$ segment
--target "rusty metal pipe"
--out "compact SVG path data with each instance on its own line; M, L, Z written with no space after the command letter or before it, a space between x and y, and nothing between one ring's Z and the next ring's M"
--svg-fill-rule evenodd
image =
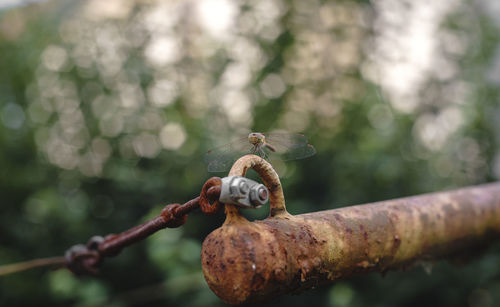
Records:
M235 207L226 205L227 219L223 226L212 232L204 241L202 251L202 268L208 285L223 300L232 304L236 304L266 300L281 294L299 291L355 274L377 271L382 272L407 266L419 260L442 258L457 252L500 237L500 182L451 191L423 195L294 216L287 213L284 204L284 198L275 197L270 216L266 220L250 222L240 215ZM250 161L237 162L233 168L239 168L242 176L250 166L255 168L269 189L278 176L267 173L273 168L253 156ZM280 186L276 196L282 194Z

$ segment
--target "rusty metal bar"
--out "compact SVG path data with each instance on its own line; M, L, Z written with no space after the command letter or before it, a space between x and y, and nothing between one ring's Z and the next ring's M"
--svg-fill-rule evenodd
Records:
M428 260L446 257L500 237L500 182L457 190L424 195L293 216L287 213L284 204L271 204L271 215L266 220L250 222L238 214L235 208L226 208L227 218L225 224L211 233L202 244L202 266L205 277L211 289L223 300L232 304L236 304L267 300L281 294L299 291L347 277L351 275L376 271L382 272L407 266L419 260ZM255 166L257 161L254 157L251 165L242 168L243 175L249 167L253 167L263 176ZM277 208L283 209L283 213L275 214Z
M124 248L142 240L162 229L167 228L175 228L181 226L186 222L188 213L200 208L207 214L213 214L219 209L220 205L218 201L220 193L220 187L221 179L218 177L212 177L206 181L199 196L183 204L169 204L163 208L160 215L141 224L119 234L110 234L105 237L95 236L88 241L86 245L80 244L74 246L67 250L65 256L66 267L76 274L97 274L99 266L102 264L104 257L109 257L116 256Z

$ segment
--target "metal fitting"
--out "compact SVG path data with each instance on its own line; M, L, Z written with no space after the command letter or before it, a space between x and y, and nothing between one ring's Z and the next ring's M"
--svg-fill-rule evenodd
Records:
M219 201L226 204L232 204L244 208L257 208L266 203L269 199L269 191L264 185L242 176L230 176L222 178L221 192L220 194Z

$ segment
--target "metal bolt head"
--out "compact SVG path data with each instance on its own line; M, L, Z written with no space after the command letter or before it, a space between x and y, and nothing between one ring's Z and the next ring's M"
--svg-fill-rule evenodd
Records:
M268 201L268 196L269 194L267 188L262 184L257 184L252 187L250 194L250 200L252 204L256 207L258 207L264 204Z
M244 179L240 177L234 177L230 182L230 190L231 198L234 200L244 199L247 195L249 189L250 189L248 185Z
M241 194L246 195L248 193L250 189L247 183L243 181L242 180L239 184L239 190Z
M220 202L227 204L232 204L244 208L257 208L265 204L269 198L269 192L264 185L247 178L240 176L229 176L221 179L222 182L221 187L221 193L219 199Z
M268 197L268 193L267 189L266 189L263 187L259 187L258 192L257 194L260 200L263 201L267 201Z

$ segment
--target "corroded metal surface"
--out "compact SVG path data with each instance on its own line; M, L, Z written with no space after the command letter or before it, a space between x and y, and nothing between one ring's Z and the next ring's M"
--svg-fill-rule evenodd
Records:
M496 183L452 191L418 196L293 216L285 212L260 221L250 222L234 211L223 226L211 233L203 243L202 256L202 268L210 288L224 301L234 304L270 299L280 294L299 291L355 274L377 271L381 272L406 266L418 260L425 260L443 257L475 245L479 242L500 237L500 184ZM284 202L280 205L284 209Z

